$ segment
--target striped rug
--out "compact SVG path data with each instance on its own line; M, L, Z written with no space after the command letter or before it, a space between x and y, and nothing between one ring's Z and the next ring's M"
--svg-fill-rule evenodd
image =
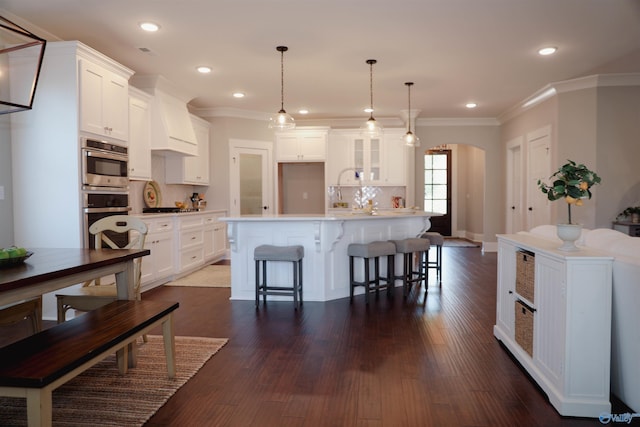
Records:
M193 337L175 337L177 374L175 379L168 379L167 374L162 336L148 335L149 341L144 344L139 340L138 365L123 376L119 374L114 356L110 356L57 389L53 393L53 427L119 426L141 426L226 343L227 339ZM27 426L26 399L18 398L0 397L0 426Z

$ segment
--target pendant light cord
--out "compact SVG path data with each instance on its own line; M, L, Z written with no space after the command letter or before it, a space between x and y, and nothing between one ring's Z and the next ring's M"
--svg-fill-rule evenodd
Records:
M288 46L279 46L276 48L281 54L281 112L284 112L284 58L284 52L288 51Z
M373 119L373 69L373 65L377 63L377 60L373 59L370 59L366 61L370 66L370 108L371 110L370 115L370 119Z

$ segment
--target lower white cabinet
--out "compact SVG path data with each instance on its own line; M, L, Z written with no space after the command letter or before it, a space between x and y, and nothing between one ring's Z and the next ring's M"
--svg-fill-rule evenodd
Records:
M224 257L226 253L226 243L227 239L226 234L226 224L219 221L219 218L223 216L222 212L217 214L207 214L204 218L204 258L206 262Z
M160 215L150 214L138 216L147 224L148 232L145 241L145 249L150 249L150 255L142 258L141 277L142 286L146 285L147 289L185 275L202 267L207 263L219 260L225 257L227 248L226 224L218 219L226 215L226 211L209 211L196 213L164 214Z
M558 243L524 234L498 236L498 277L496 322L494 334L512 354L548 396L550 402L562 416L598 417L602 413L610 413L611 306L612 300L612 258L586 248L575 252L565 252L557 250ZM526 251L533 263L533 295L529 295L515 283L522 278L522 266L516 264L521 251Z
M144 249L150 249L150 255L142 258L141 269L141 282L143 286L153 282L160 282L161 280L170 278L174 273L175 268L174 263L174 231L173 218L169 216L154 218L146 216L142 218L148 228Z

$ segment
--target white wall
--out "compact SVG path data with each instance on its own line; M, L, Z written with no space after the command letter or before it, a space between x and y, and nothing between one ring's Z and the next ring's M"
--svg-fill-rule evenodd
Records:
M0 200L0 249L14 244L13 223L12 186L11 151L10 126L9 115L4 115L0 117L0 186L4 187L4 199Z

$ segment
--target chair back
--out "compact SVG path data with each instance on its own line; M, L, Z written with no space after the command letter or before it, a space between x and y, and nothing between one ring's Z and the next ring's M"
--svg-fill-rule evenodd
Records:
M95 248L101 251L103 241L112 249L143 249L148 229L145 223L140 219L126 215L111 215L103 218L92 224L89 228L89 232L94 235L95 241ZM120 247L108 237L105 231L110 231L120 233L129 233L129 242L126 246ZM140 287L141 271L140 264L142 258L137 258L134 262L134 273L135 281L134 288L138 291ZM99 280L96 280L96 284L99 284Z

